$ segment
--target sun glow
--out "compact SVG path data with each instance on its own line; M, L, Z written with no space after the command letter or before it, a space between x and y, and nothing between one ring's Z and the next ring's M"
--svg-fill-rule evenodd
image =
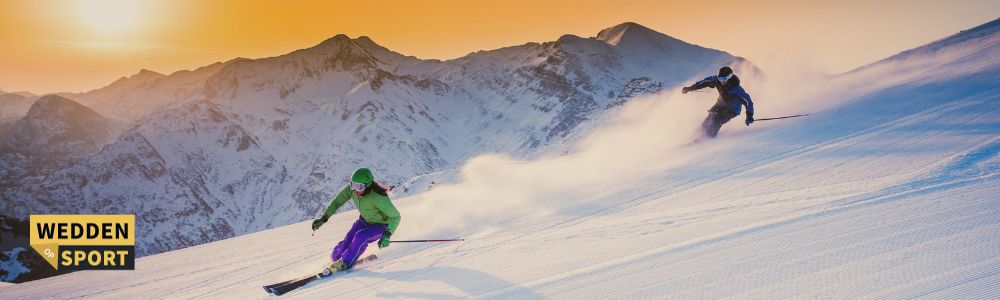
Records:
M135 31L140 22L140 7L141 1L129 0L77 0L75 3L77 13L85 25L90 26L94 33L106 35L114 35L123 34Z

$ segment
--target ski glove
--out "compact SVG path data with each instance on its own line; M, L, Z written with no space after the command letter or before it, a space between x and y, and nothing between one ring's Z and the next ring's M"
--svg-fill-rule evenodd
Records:
M324 216L318 219L315 219L312 223L312 228L314 231L320 228L328 219L328 217Z
M387 230L383 233L378 245L380 249L381 248L384 248L389 246L390 242L390 237L393 233Z
M682 94L685 94L692 90L690 87L683 87L682 90Z
M746 117L745 123L747 127L748 126L752 123L754 122L753 114L752 113L748 113Z

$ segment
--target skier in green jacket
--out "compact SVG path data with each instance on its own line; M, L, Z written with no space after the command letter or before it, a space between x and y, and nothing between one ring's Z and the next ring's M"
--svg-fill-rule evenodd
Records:
M341 271L351 268L365 250L369 243L377 241L380 248L386 248L390 242L390 237L397 227L401 219L400 214L388 198L387 190L374 181L373 173L368 168L358 168L352 175L350 185L344 188L334 197L321 218L314 220L312 224L313 230L319 229L347 200L352 200L360 215L359 219L355 222L344 238L333 250L331 256L332 262L328 268L333 272Z

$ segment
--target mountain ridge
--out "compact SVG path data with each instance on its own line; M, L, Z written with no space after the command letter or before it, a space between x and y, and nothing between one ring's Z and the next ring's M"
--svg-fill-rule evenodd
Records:
M0 131L0 164L5 168L0 174L0 181L9 186L20 178L31 176L43 175L71 164L76 160L99 152L103 146L113 141L121 130L121 124L105 117L75 101L56 95L47 95L40 98L32 104L25 116L13 122Z
M652 61L658 48L615 47L593 38L565 37L555 41L520 45L478 52L451 61L423 60L391 51L368 38L337 35L315 45L277 56L255 59L240 58L166 76L146 70L105 87L79 95L97 112L126 121L127 129L101 151L41 177L24 178L2 193L15 217L45 212L132 213L143 228L140 255L148 255L253 232L312 218L342 186L351 170L364 165L377 172L379 181L393 186L422 174L450 169L481 153L501 153L521 158L533 157L567 145L597 126L612 110L607 104L623 105L636 95L668 87L741 59L718 50Z

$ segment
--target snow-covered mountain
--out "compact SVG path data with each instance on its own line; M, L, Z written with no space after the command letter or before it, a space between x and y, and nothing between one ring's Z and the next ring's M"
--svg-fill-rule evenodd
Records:
M820 84L827 89L797 96L809 100L786 104L802 110L823 102L824 108L807 117L726 127L718 139L691 144L680 133L693 128L704 113L704 107L688 104L695 95L666 92L622 104L613 123L591 134L580 149L565 155L518 160L490 155L479 156L461 167L456 184L439 184L404 199L394 199L404 218L393 239L465 237L465 243L393 244L387 249L368 248L381 259L334 278L313 283L282 297L289 298L685 298L945 298L999 298L996 283L1000 277L1000 206L995 195L1000 194L1000 94L1000 32L993 23L953 36L955 43L935 43L908 53L927 53L901 64L897 57L877 62L859 71ZM308 221L139 259L133 272L81 272L0 288L3 298L266 298L260 286L314 272L328 260L329 253L357 214L337 214L312 237ZM771 114L761 105L758 115Z
M878 77L880 82L902 83L917 80L937 80L967 75L974 72L988 72L996 67L996 62L985 58L995 57L1000 51L1000 18L973 28L914 49L907 50L875 63L851 71L842 76L841 81L855 81L850 83L853 88L861 88L861 92L867 92L868 79ZM982 78L970 78L970 80L978 80Z
M571 142L605 115L611 102L624 103L634 94L636 80L655 86L669 86L714 72L720 65L733 64L755 73L753 64L724 52L692 45L630 22L604 30L592 39L566 35L557 40L478 52L450 61L423 60L393 52L364 37L335 36L315 46L275 57L256 59L237 59L167 76L146 70L104 88L73 96L113 118L132 122L129 130L103 150L68 167L37 178L26 178L0 192L6 200L4 209L19 218L31 213L135 213L139 223L138 254L145 255L235 236L311 218L346 181L347 174L359 166L373 167L379 180L394 186L418 175L455 168L467 159L484 152L498 152L519 157L530 157Z
M149 121L130 129L102 151L81 162L20 186L18 192L38 196L34 198L12 197L12 207L32 207L34 203L20 201L39 201L52 207L50 212L69 213L135 213L139 224L149 224L137 227L137 236L147 236L136 250L139 254L148 254L234 236L237 231L229 224L251 224L273 199L269 193L281 190L270 180L280 181L284 170L272 157L259 150L254 137L247 134L242 127L226 118L214 104L202 101L191 101L176 109L155 113ZM266 207L269 214L278 208ZM182 117L186 122L173 122ZM200 137L191 140L191 134ZM75 199L61 202L57 199ZM259 226L265 229L266 222Z
M216 73L228 63L217 62L194 70L183 70L167 75L144 69L131 76L123 77L104 87L83 93L61 94L69 98L75 99L81 103L108 117L127 122L133 122L153 112L171 108L190 100L203 98L202 90L208 77Z
M105 145L117 138L121 125L72 100L56 95L48 95L42 97L33 103L25 116L12 123L0 128L0 184L7 186L13 185L25 178L44 175L66 166L76 160L97 153Z

